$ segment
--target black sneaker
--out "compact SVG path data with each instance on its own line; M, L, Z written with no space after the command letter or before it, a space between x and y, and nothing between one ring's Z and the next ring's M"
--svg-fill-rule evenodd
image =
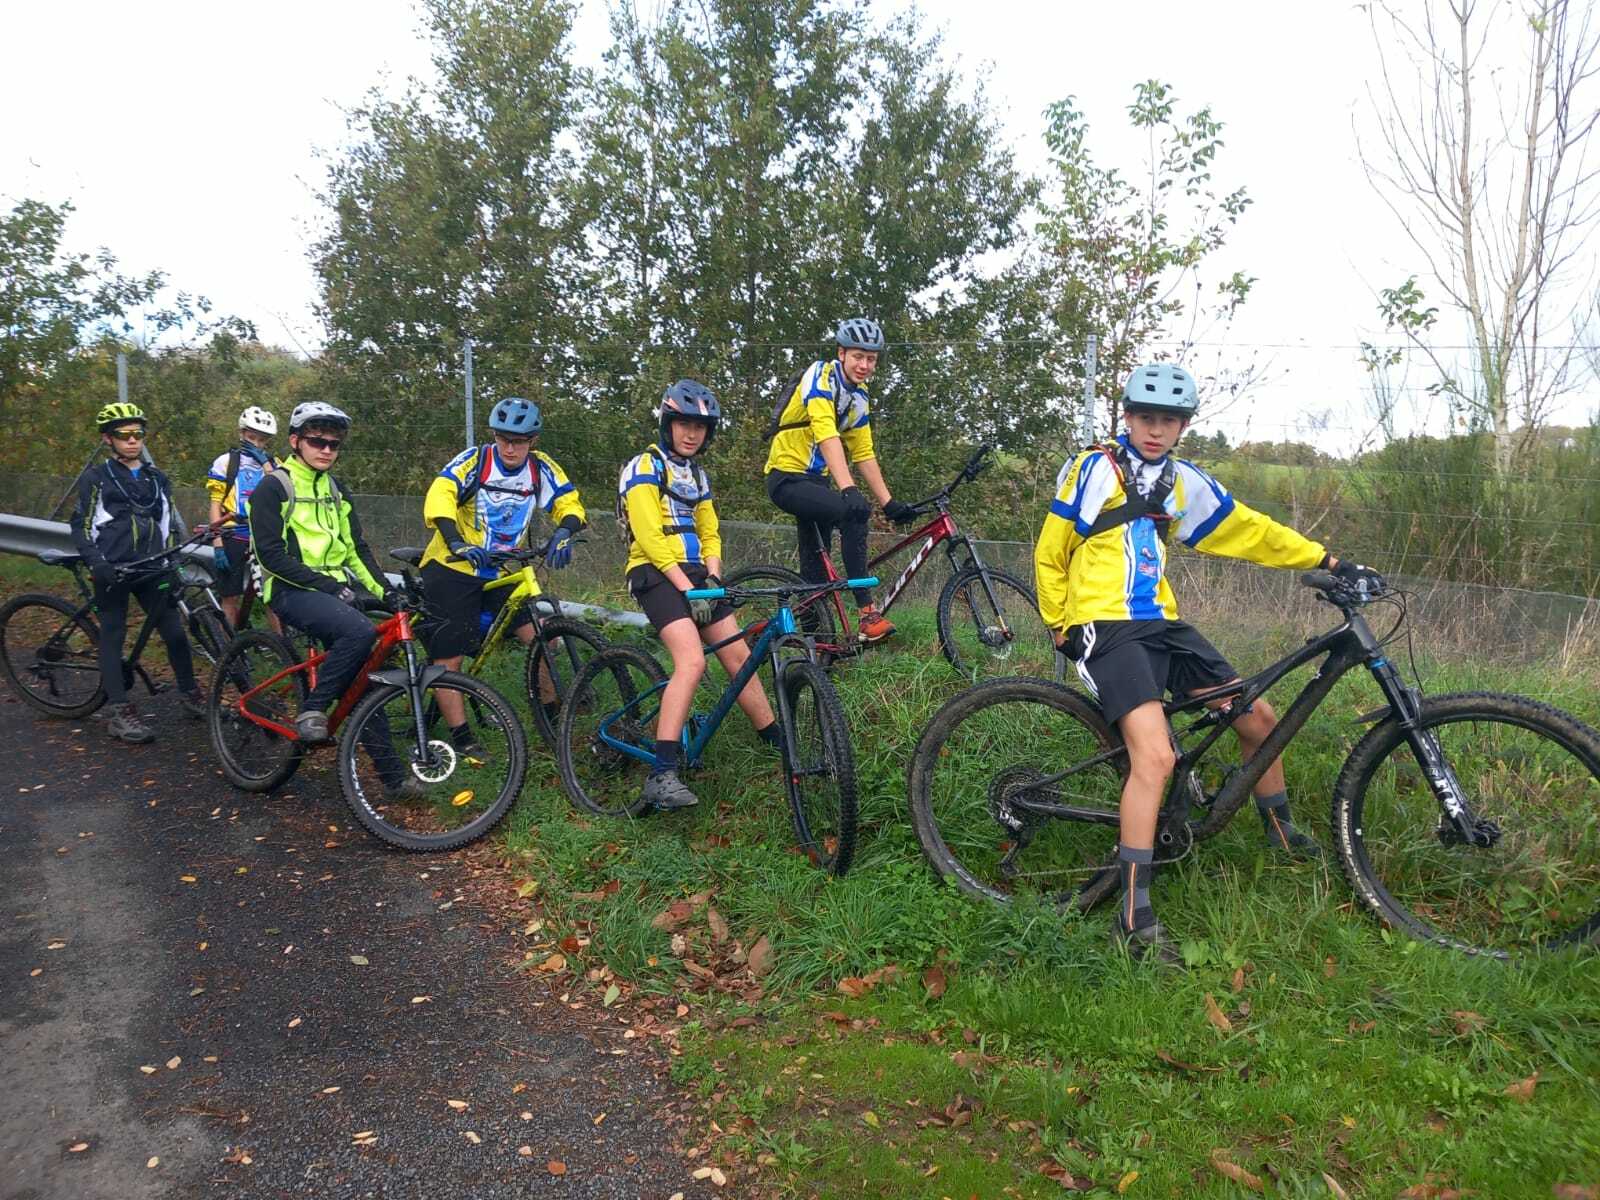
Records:
M184 711L191 719L200 720L205 718L208 704L207 697L201 688L197 685L186 692L179 691L178 697L180 705Z
M155 740L154 732L141 720L133 703L125 703L114 707L107 723L107 731L115 738L133 744L147 744Z
M458 738L452 735L452 744L458 755L464 757L482 759L485 754L484 747L474 734L469 731Z
M641 796L645 802L660 811L667 811L695 806L698 802L698 798L679 777L676 771L664 771L649 776L643 786Z
M1168 936L1159 921L1152 920L1131 930L1125 929L1119 914L1112 922L1111 937L1114 946L1125 951L1137 961L1150 961L1162 966L1183 968L1184 962L1176 943Z

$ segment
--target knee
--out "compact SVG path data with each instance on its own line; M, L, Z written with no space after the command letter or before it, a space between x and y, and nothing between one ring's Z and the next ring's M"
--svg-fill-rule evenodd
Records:
M703 652L696 649L674 657L673 681L697 686L705 672L705 657Z
M1253 704L1251 710L1237 722L1235 727L1240 735L1253 741L1263 740L1277 725L1278 719L1273 707L1265 699L1258 699Z
M1169 742L1164 741L1130 750L1130 772L1143 779L1164 782L1171 777L1176 763L1175 751Z

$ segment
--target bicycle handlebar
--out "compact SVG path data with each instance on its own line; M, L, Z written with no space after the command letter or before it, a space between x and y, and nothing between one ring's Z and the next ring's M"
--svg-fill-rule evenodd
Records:
M702 599L711 600L730 597L787 596L802 592L819 594L848 589L878 586L878 577L870 576L861 578L836 580L822 583L788 584L770 587L752 588L739 587L701 588L690 589L683 594L690 600Z
M192 535L183 541L164 548L156 553L137 560L110 564L121 579L149 572L152 567L161 565L178 556L210 535L209 525L201 532Z
M1375 588L1354 584L1326 570L1319 569L1302 573L1299 578L1302 585L1320 592L1323 600L1340 607L1351 607L1364 605L1385 596L1392 590L1386 581L1380 578Z
M491 563L497 567L510 563L543 562L546 547L541 546L505 551L490 551ZM575 545L588 542L586 538L576 536L569 540ZM461 556L452 554L447 556L447 561L467 561Z
M990 464L986 461L994 448L989 445L981 445L950 483L931 496L909 506L913 513L928 511L949 498L958 487L975 479Z

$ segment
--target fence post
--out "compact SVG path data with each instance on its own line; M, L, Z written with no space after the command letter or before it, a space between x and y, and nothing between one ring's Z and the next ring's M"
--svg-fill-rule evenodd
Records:
M475 443L473 358L474 344L470 337L465 339L464 346L465 394L465 417L466 435L465 446L470 449Z
M1084 411L1084 444L1092 444L1095 440L1095 380L1097 372L1097 336L1091 332L1086 338L1084 357L1083 397Z
M116 357L117 396L120 403L128 403L128 393L127 357L125 353L119 352Z

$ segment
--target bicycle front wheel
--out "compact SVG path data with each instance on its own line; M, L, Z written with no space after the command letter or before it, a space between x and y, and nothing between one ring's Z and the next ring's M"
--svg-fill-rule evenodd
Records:
M1090 701L1068 688L1045 680L1017 677L985 681L953 697L933 717L914 750L908 775L912 821L925 856L936 872L972 895L1004 903L1028 894L1057 905L1073 901L1080 888L1101 886L1117 840L1116 814L1128 762L1120 738ZM1065 804L1099 815L1099 820L1048 815L1028 805ZM1039 786L1038 781L1077 765L1066 778ZM1090 767L1080 765L1101 755L1106 756Z
M197 655L213 668L220 660L233 636L222 613L210 607L195 607L189 612L188 627L189 637Z
M44 594L26 594L13 599L0 609L0 667L19 697L34 708L49 715L65 717L86 716L105 703L98 657L99 632L94 620L60 597Z
M484 836L506 815L517 799L525 779L528 753L525 733L509 701L481 679L446 671L423 686L422 706L425 711L437 704L437 692L461 692L478 750L469 755L457 751L449 739L429 734L425 748L419 750L410 689L391 685L377 686L357 703L339 734L338 765L342 792L360 824L386 843L410 851L439 851L457 848Z
M1342 866L1355 891L1378 917L1411 936L1445 947L1503 958L1594 942L1600 933L1600 734L1562 711L1523 697L1480 693L1434 697L1424 702L1420 728L1437 742L1471 813L1495 825L1486 846L1465 845L1454 834L1398 722L1391 717L1372 729L1352 750L1336 783L1331 817Z
M278 636L262 630L246 630L231 640L213 672L207 718L210 742L226 778L236 787L253 792L268 792L282 785L298 768L306 746L296 738L269 728L250 719L251 715L291 730L310 689L304 672L284 673L301 661L288 643Z
M573 805L585 811L604 817L639 816L647 809L641 792L651 763L622 747L630 747L653 756L655 723L667 674L653 657L634 647L613 646L592 658L580 671L563 702L556 752L561 779Z
M843 708L824 670L811 661L796 659L783 664L779 683L787 710L785 734L785 782L798 844L816 866L836 876L844 876L852 862L856 842L857 802L853 755Z
M607 648L608 642L602 634L584 622L567 618L553 618L543 621L526 657L525 688L535 725L545 744L553 750L557 746L561 703L584 665Z
M1015 577L1001 571L971 566L948 578L937 603L937 627L941 648L954 669L966 676L1022 675L1049 678L1054 670L1054 640L1039 614L1037 600L1031 588Z

